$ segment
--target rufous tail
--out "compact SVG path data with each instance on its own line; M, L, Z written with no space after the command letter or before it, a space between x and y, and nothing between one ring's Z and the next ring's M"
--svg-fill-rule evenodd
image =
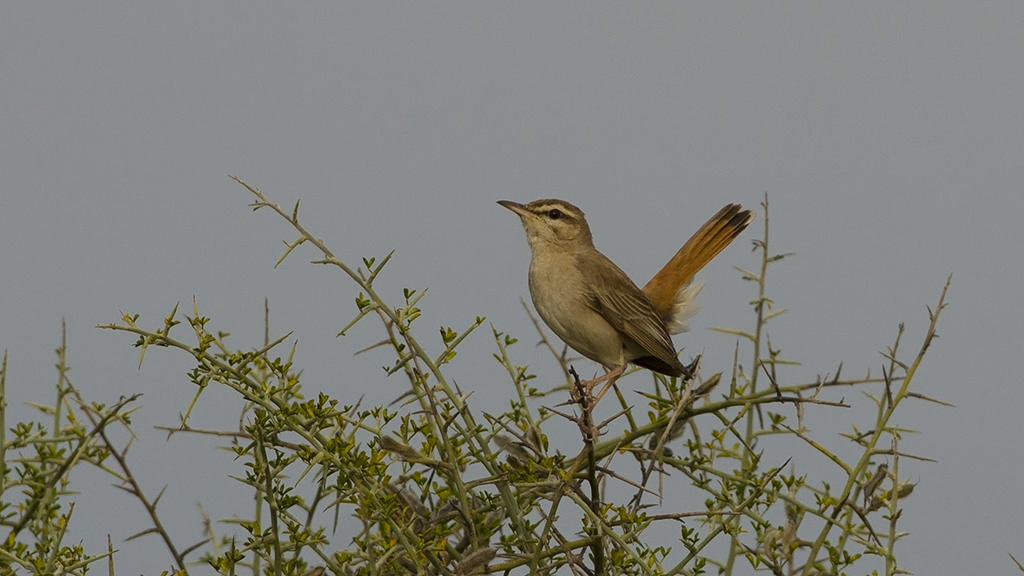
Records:
M686 330L686 318L695 311L691 301L700 287L687 288L696 274L735 239L754 220L754 214L737 204L728 204L706 222L680 249L669 261L642 289L673 333Z

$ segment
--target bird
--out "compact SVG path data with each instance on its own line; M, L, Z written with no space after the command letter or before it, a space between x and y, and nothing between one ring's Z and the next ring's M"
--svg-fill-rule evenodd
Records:
M671 377L680 377L689 372L678 359L671 335L689 330L688 320L700 307L693 302L704 283L693 283L694 275L734 240L754 220L754 214L737 204L728 204L708 220L641 290L615 263L595 248L591 231L582 211L572 203L556 199L540 199L524 204L504 200L497 202L520 217L531 253L528 281L532 302L542 320L567 345L583 356L600 364L610 372L622 373L628 362Z

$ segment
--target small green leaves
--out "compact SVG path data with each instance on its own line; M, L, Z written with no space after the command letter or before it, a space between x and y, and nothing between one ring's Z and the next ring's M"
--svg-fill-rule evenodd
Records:
M371 305L371 301L363 296L365 295L361 291L355 299L358 310L361 312Z

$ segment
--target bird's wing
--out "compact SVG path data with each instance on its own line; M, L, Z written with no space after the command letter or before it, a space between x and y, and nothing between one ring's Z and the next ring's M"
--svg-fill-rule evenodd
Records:
M669 334L665 325L649 300L623 272L609 260L601 255L609 266L590 266L589 270L593 283L590 287L590 304L599 313L616 329L634 341L653 357L658 360L657 366L665 365L666 370L657 370L678 376L682 370ZM642 361L638 363L647 367Z

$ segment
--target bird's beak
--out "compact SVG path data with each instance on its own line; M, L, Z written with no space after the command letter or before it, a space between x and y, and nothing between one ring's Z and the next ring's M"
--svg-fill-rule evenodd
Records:
M496 202L500 205L512 211L521 217L525 217L532 214L532 213L527 210L524 205L515 202L504 200Z

